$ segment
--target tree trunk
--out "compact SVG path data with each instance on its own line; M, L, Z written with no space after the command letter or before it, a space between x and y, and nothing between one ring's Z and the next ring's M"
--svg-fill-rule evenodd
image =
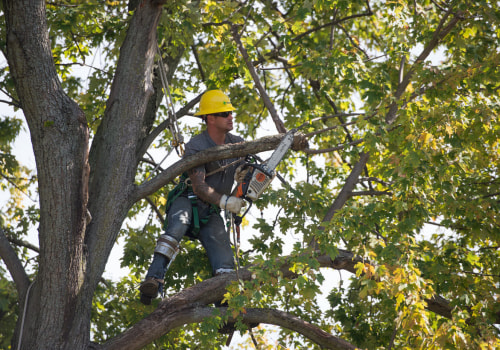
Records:
M22 349L82 349L88 347L90 340L90 317L93 294L126 213L132 204L131 196L138 156L139 140L146 106L152 91L150 78L156 45L156 28L161 9L159 2L142 1L131 21L131 26L123 45L105 117L93 145L92 176L89 181L89 132L83 112L62 90L53 61L47 27L45 1L41 0L34 1L4 0L7 32L7 56L24 114L29 127L37 166L40 200L39 253L39 271L33 284L26 290L19 290L19 296L29 292L25 316L19 318L13 345ZM92 224L87 228L87 204L93 215ZM20 300L21 310L24 306L24 300Z
M40 209L39 243L40 247L39 269L36 281L32 286L25 318L19 318L14 344L21 338L23 349L46 348L56 349L65 348L75 348L75 344L88 343L90 308L89 300L82 299L81 294L85 271L85 256L83 248L83 239L86 226L88 170L88 129L84 114L76 104L65 95L61 88L53 62L46 22L44 1L5 1L7 29L7 55L23 110L29 127L36 161L39 185ZM20 300L20 305L24 306L24 300ZM24 327L19 327L24 320Z

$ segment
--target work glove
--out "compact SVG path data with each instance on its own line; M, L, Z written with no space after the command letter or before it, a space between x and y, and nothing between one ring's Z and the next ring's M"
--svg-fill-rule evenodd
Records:
M224 194L222 196L220 200L219 207L222 209L227 210L235 214L239 214L240 211L243 206L245 206L245 201L241 198L240 198L233 196L228 196Z
M245 164L242 164L236 168L234 176L234 180L238 183L242 183L243 182L245 177L249 171L250 169L250 167Z

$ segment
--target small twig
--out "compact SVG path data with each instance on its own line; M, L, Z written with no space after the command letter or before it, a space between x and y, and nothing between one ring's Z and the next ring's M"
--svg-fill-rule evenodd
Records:
M394 102L390 105L389 110L385 117L386 123L390 125L395 121L399 108L398 101L400 100L407 88L413 75L416 71L416 67L420 65L427 58L434 48L436 48L440 42L455 26L462 18L460 13L454 15L454 16L446 25L446 22L452 13L451 7L440 21L429 43L424 48L398 86L394 94Z
M305 134L305 138L309 138L318 134L336 129L336 128L341 127L352 125L356 124L358 122L350 122L342 124L341 124L326 128L309 133Z
M36 200L35 200L28 195L27 193L11 180L6 176L2 173L0 173L0 176L3 178L12 185L19 191L29 199L34 202L36 202Z
M340 24L336 24L335 26L340 28L342 30L349 40L352 46L363 53L366 58L369 58L369 56L366 51L361 48L356 42L346 29Z
M347 16L338 20L335 20L319 26L302 33L296 37L291 40L293 41L297 41L306 36L310 34L325 28L328 27L338 25L343 22L347 21L351 19L367 16L371 16L373 13L368 5L368 10L365 12L359 14L355 14L350 16Z
M406 58L406 54L405 56L404 54L401 60L399 71L399 83L400 85L403 81L404 77L404 70Z
M372 182L376 182L388 187L389 186L393 183L391 182L387 182L375 177L366 177L364 178L360 178L359 181L361 182L368 181Z
M18 104L14 102L6 100L0 100L0 103L4 103L8 105L10 105L17 108L21 108L22 107Z
M92 68L93 69L101 72L107 74L108 72L100 68L95 67L84 63L76 62L73 62L69 63L57 63L54 65L59 66L72 66L76 65L84 67Z
M340 113L332 115L331 115L315 118L309 121L308 121L297 127L298 130L310 125L314 122L318 121L331 119L335 118L339 118L339 116L340 116L344 117L366 115L363 113ZM374 115L367 117L365 117L365 120L370 118ZM343 126L346 124L341 124L338 126Z
M6 235L8 241L18 246L27 248L32 250L35 252L39 253L40 251L38 247L26 241L13 237L9 235Z
M392 195L392 192L388 191L379 191L372 190L368 191L361 191L351 192L350 195L351 197L358 196L364 196L368 195L372 196L385 195Z
M199 56L195 46L193 44L191 47L198 69L200 73L201 79L201 81L205 82L206 80L205 74L203 68L203 67L199 58Z
M489 274L481 273L470 271L462 271L462 273L476 275L474 276L485 277L500 277L500 275L493 274Z
M324 149L310 149L308 148L303 151L307 154L318 154L327 153L340 150L346 148L344 147L356 145L361 143L364 142L364 139L359 139L361 140L358 140L341 145L335 147Z
M397 332L397 327L396 325L392 333L389 345L387 350L391 350L394 344L395 339Z
M161 223L165 222L163 217L162 214L158 208L158 207L150 197L149 196L144 198L146 199L146 200L150 205L152 209L156 214L156 215Z
M292 66L276 67L259 67L258 69L262 71L280 70L285 70L302 66L302 64L297 64Z

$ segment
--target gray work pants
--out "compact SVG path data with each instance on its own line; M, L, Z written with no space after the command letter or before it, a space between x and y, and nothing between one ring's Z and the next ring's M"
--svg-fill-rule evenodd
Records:
M211 265L213 274L219 269L234 269L234 258L228 233L223 220L219 213L211 213L206 224L203 224L200 220L200 230L197 237L204 247ZM180 196L175 199L167 213L168 217L168 224L165 230L165 234L174 238L179 242L192 227L192 205L190 199ZM161 254L155 253L146 277L154 277L159 279L163 279L165 275L168 263L168 258ZM203 219L209 212L211 208L207 205L198 205L199 217Z

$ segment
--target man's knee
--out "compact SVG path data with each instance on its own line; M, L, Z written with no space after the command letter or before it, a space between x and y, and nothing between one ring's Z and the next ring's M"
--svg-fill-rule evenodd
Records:
M189 213L186 209L178 209L170 214L169 217L169 221L182 224L185 225L189 225L191 219Z

